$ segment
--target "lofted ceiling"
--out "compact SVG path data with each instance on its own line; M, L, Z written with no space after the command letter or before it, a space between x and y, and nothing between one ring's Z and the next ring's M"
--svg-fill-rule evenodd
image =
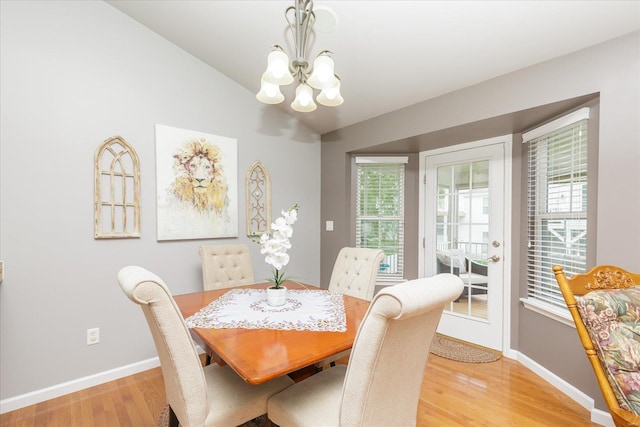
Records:
M325 49L333 51L337 74L341 77L344 102L340 107L319 106L315 112L298 114L289 107L293 97L294 84L283 89L286 100L276 106L260 104L264 109L281 108L322 134L466 87L636 31L640 30L640 0L574 1L539 1L529 0L493 1L317 1L314 5L329 7L338 16L338 25L333 32L318 32L310 43L310 58ZM209 65L255 94L260 89L260 77L266 66L266 57L273 44L282 44L290 52L291 39L284 13L293 1L248 1L156 0L134 1L106 0L106 2Z

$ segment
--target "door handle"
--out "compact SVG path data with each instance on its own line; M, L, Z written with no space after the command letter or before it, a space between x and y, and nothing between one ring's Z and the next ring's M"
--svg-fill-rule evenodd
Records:
M487 261L492 261L490 262L496 263L500 261L500 257L496 255L490 256L492 257L487 258Z

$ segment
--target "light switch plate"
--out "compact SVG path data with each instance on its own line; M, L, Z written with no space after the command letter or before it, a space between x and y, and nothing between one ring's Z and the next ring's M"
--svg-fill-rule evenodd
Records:
M334 227L333 221L326 221L326 231L333 231Z

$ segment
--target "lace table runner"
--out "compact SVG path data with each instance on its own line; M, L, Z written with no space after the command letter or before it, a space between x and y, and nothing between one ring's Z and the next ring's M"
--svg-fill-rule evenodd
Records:
M346 317L343 298L342 294L325 290L287 290L287 299L284 305L277 307L268 306L266 299L266 289L231 289L193 315L186 319L186 323L189 328L233 328L256 329L299 330L346 332Z

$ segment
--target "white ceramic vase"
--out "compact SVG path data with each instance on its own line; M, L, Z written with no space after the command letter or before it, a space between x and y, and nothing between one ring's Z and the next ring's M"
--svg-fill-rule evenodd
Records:
M283 306L286 302L287 288L282 286L278 289L271 287L266 289L267 295L267 304L270 306Z

